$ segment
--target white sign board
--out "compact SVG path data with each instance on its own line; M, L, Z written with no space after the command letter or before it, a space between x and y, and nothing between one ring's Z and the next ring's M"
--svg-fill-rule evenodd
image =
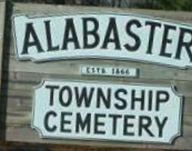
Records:
M105 13L101 14L97 13L87 14L77 14L71 15L69 14L57 16L35 16L15 15L13 18L13 28L15 48L18 59L22 60L31 59L35 61L66 59L93 58L128 60L145 61L160 64L179 67L181 68L192 67L192 26L154 19L150 17L134 15L135 14L121 14Z
M66 81L68 80L56 81L48 80L42 82L42 84L35 88L34 96L33 113L32 127L37 130L42 138L74 139L97 140L122 141L133 142L152 142L171 143L177 137L181 135L181 125L182 103L182 97L176 93L173 87L166 86L146 85L130 85L91 82L79 81Z
M87 75L102 76L106 76L123 77L134 77L138 76L138 70L136 68L122 67L123 66L118 67L110 66L88 65L82 65L80 68L81 71L79 72L83 75Z

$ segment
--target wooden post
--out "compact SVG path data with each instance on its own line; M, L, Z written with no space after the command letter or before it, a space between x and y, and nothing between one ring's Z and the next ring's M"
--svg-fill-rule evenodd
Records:
M0 1L0 86L1 88L1 83L2 75L1 77L2 73L2 64L3 60L2 62L3 58L3 41L4 31L3 33L4 29L4 24L5 10L5 1L3 0L4 1Z

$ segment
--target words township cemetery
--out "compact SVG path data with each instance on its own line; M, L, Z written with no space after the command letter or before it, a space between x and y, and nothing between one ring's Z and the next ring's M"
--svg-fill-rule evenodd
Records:
M162 104L166 105L170 98L169 93L166 91L161 90L157 91L151 89L147 90L143 89L139 90L134 89L128 90L121 88L115 90L111 88L81 87L76 86L72 87L67 85L60 87L57 85L46 85L46 91L48 91L49 96L47 96L48 100L44 100L49 104L49 110L45 113L44 118L44 125L45 129L51 133L58 131L62 133L70 133L73 131L80 134L85 131L87 134L104 135L107 133L111 133L112 135L135 136L133 135L140 136L147 135L151 137L163 137L164 133L164 128L168 122L168 116L163 116L159 117L158 115L149 116L144 113L146 112L150 113L154 112L158 112L163 109ZM101 109L106 111L112 109L116 111L112 113L100 112ZM140 115L133 115L133 110L138 110L140 113ZM60 113L53 108L58 105L61 110ZM99 111L97 113L93 113L93 110L89 110L89 108L94 108ZM73 108L74 106L78 109L74 110L68 111L68 108ZM60 123L50 121L55 119L59 119ZM151 130L152 125L156 127L155 131ZM117 131L118 127L121 127L121 132ZM121 121L124 124L122 125L117 124ZM110 124L112 129L109 129L108 124ZM123 114L117 111L122 111L125 113ZM56 95L57 97L53 97Z

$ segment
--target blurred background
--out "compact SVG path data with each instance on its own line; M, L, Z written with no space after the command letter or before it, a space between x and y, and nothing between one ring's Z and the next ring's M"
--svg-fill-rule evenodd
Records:
M14 2L37 3L58 4L69 5L78 5L97 6L105 6L112 7L129 8L136 8L155 9L168 10L172 10L179 11L177 10L188 11L192 11L192 0L9 0Z

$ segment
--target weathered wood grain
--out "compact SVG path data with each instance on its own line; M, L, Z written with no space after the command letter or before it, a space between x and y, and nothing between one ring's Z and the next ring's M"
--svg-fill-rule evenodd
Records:
M184 149L183 146L185 146L185 148L190 148L187 150L192 150L190 149L192 146L191 141L191 137L184 137L186 138L179 139L176 141L174 145L163 145L161 144L151 145L144 143L135 144L131 143L121 143L113 142L109 143L105 142L85 141L87 146L95 146L96 148L99 147L112 147L111 151L112 150L118 150L118 146L120 148L130 147L144 148L148 149L156 147L154 148L159 149L174 149L172 150ZM25 126L23 127L19 126L21 127L13 127L8 129L8 132L7 139L11 139L13 141L18 141L18 138L24 137L22 138L25 139L25 142L34 142L35 139L38 143L50 143L50 141L48 140L44 141L46 140L39 139L38 135L36 131L32 131L29 127ZM85 145L85 143L84 141L80 141L72 140L74 141L68 140L52 140L51 142L55 144L61 144L70 145L74 144L82 146ZM22 130L22 134L21 132ZM23 136L24 135L26 136Z
M170 11L152 10L137 9L133 9L121 8L122 9L116 8L105 8L101 6L102 7L83 7L83 10L81 6L71 7L56 5L53 9L52 5L45 5L33 4L33 6L29 6L29 4L16 3L15 12L18 13L22 12L23 13L29 13L38 14L39 12L43 12L43 14L48 14L52 13L57 14L64 13L62 14L69 13L75 13L82 12L82 11L86 13L87 12L107 12L126 13L134 13L138 14L149 15L149 16L153 15L153 17L161 18L170 20L174 20L175 22L180 21L188 22L191 23L192 21L192 19L191 12L180 12ZM34 12L34 7L37 10L35 11Z
M82 64L96 65L100 65L104 64L118 66L134 67L139 69L141 71L142 68L146 69L139 73L140 78L142 78L154 80L162 79L175 80L185 80L192 81L192 76L187 76L191 74L192 74L192 70L183 70L181 69L179 70L175 68L168 68L165 66L155 65L144 63L133 62L129 61L129 62L125 61L121 61L103 60L97 59L99 60L93 59L94 60L88 59L89 60L84 59L78 60L68 60L51 62L41 63L36 63L29 61L22 62L18 62L17 60L11 58L9 71L26 72L31 72L32 70L36 73L47 73L61 75L63 74L68 75L80 75L80 71L79 73L80 68L79 64L84 65ZM70 69L73 68L73 70Z
M186 97L192 97L191 88L192 90L192 82L187 81L189 80L183 80L163 79L154 79L147 77L140 77L139 79L135 78L122 78L120 79L116 77L102 77L102 79L98 79L97 77L93 76L79 76L78 74L76 75L68 75L68 72L66 75L62 74L61 75L53 74L47 74L41 73L43 74L38 73L28 72L10 72L9 75L9 81L5 86L4 84L3 89L9 89L10 93L11 92L14 90L21 91L25 94L24 90L25 91L32 91L33 88L40 83L41 83L42 79L73 79L88 80L93 81L110 82L122 84L126 83L129 84L135 83L140 84L144 83L158 85L158 84L165 85L172 85L176 86L178 92ZM28 94L25 95L28 96Z
M2 90L7 90L7 94L3 94L1 97L7 100L7 125L6 140L13 142L43 143L50 144L74 144L82 146L83 145L98 147L112 147L108 150L116 151L120 148L128 147L141 148L171 149L188 150L192 150L192 75L192 69L184 70L153 64L129 61L119 61L99 59L64 60L51 62L36 63L29 61L18 61L15 56L15 52L12 40L11 44L12 46L10 50L6 50L6 55L3 60L8 60L9 64L7 68L3 68L3 72L7 73L7 77L2 77L3 80L7 80L6 84L2 86ZM179 93L183 94L185 98L183 113L183 136L176 139L173 145L152 144L140 143L124 143L110 142L88 141L64 140L40 139L37 132L30 128L31 120L31 115L33 96L33 88L40 83L43 79L70 79L85 80L115 83L138 83L155 84L170 85L172 82L177 88ZM97 11L102 12L132 13L147 15L151 15L155 17L167 19L172 19L183 22L192 23L192 14L188 12L173 12L144 10L126 9L116 9L97 7L77 7L55 6L47 5L25 4L14 4L14 13L21 13L48 14L52 13L57 14L64 13L93 12ZM126 66L138 68L140 71L139 78L98 77L92 76L81 76L79 71L82 64L97 65L103 65Z

